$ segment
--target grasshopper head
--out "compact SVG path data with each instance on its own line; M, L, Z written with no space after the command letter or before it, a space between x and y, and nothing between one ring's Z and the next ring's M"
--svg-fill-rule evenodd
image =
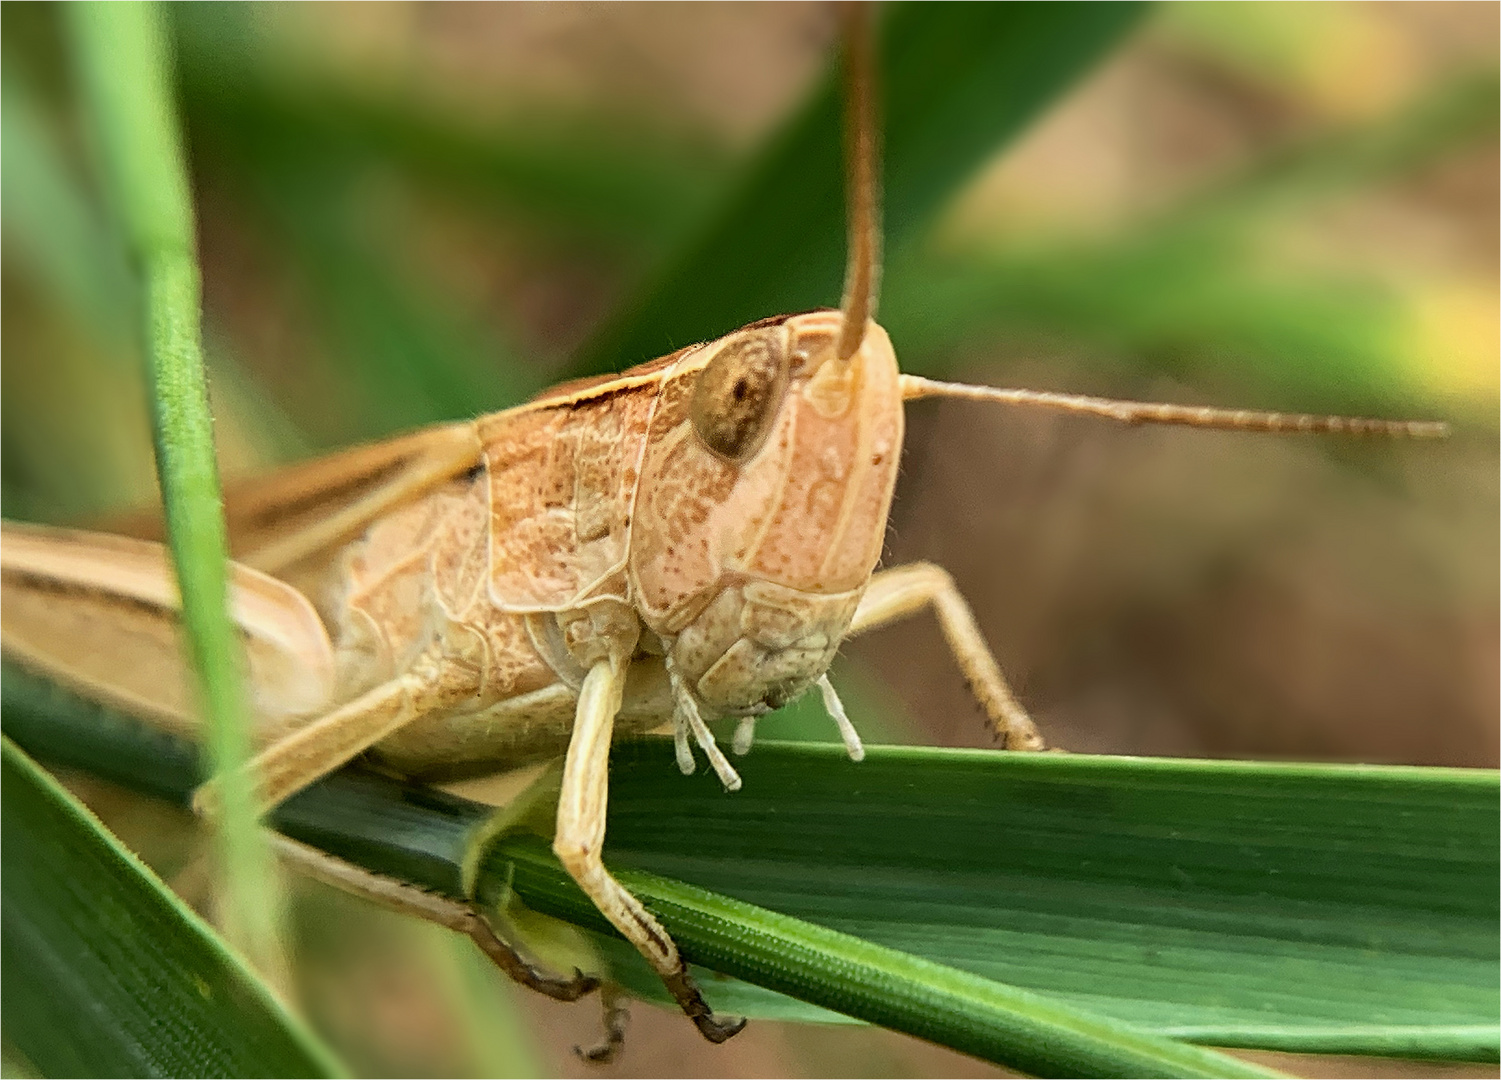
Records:
M873 321L879 293L880 246L878 160L873 82L874 39L867 5L846 5L845 118L849 243L842 309L771 319L749 325L682 358L667 378L653 422L634 515L630 570L639 615L668 647L670 663L701 702L717 713L752 714L781 705L825 673L880 555L904 429L900 377L889 337Z
M755 323L685 355L666 376L651 428L632 524L631 578L641 618L664 640L675 640L673 659L711 707L720 712L753 712L776 706L825 671L881 551L904 427L896 358L885 332L872 324L859 348L846 360L835 355L841 319L839 312L815 312ZM725 669L712 690L700 682L710 668Z

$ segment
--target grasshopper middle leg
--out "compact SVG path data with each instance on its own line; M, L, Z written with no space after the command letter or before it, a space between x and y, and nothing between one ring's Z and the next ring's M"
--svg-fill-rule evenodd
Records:
M851 636L906 616L931 605L952 652L971 689L987 713L998 741L1007 749L1040 750L1045 746L1036 726L1009 687L979 629L970 608L947 571L933 563L920 562L875 573L854 615L849 631Z

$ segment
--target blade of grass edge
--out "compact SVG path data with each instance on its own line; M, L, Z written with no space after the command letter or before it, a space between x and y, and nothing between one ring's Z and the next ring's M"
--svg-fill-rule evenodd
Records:
M4 828L3 911L5 1036L45 1075L111 1075L336 1076L345 1073L336 1058L284 1006L243 960L43 769L6 737L0 744Z
M200 680L208 723L210 756L221 786L218 898L227 935L263 972L281 970L279 899L275 865L257 827L249 780L239 766L249 757L250 741L236 637L227 614L227 545L202 357L200 278L196 257L194 217L180 133L169 94L168 51L161 10L156 4L130 0L118 3L86 2L63 9L83 100L101 158L107 189L141 283L143 324L158 474L181 597L187 644Z
M1074 1006L675 881L642 872L622 870L615 875L656 914L692 961L818 1005L1039 1076L1167 1076L1258 1077L1282 1075L1218 1052L1150 1034ZM530 908L594 929L609 930L608 924L562 869L540 838L505 840L488 859L484 874L504 880Z

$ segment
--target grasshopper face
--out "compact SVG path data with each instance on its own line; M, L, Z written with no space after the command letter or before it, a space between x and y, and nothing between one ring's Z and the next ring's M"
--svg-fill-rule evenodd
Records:
M639 612L704 705L714 713L747 715L779 707L825 672L880 555L904 429L897 363L885 331L872 325L861 348L846 362L834 356L840 313L816 312L753 324L687 355L667 377L651 427L633 519L630 569Z

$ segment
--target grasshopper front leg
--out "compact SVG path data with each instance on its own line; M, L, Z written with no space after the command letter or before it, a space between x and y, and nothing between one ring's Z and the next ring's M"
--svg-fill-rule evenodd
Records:
M931 605L950 648L975 697L987 713L998 741L1007 749L1040 750L1045 746L1036 726L1009 687L979 629L970 608L947 571L933 563L921 562L877 572L873 577L855 613L848 634L852 636L909 615Z
M357 757L411 722L432 713L445 711L481 692L483 675L469 664L446 657L438 646L416 660L408 670L274 740L243 767L252 776L258 809L263 813ZM216 781L210 781L195 793L194 806L201 814L216 810Z
M565 760L553 848L566 870L614 926L642 953L704 1036L717 1044L743 1028L744 1020L718 1021L702 996L670 936L657 920L604 867L601 856L606 824L609 752L615 719L622 702L628 664L619 648L594 663L580 688L574 727ZM249 764L262 805L272 806L371 747L408 722L476 691L455 664L423 663L266 748ZM392 883L355 882L346 874L339 884L352 891L436 921L471 936L500 967L524 985L562 1000L573 1000L598 984L577 973L572 981L555 980L542 975L495 935L486 921L467 906L448 905L435 918L430 897L419 902ZM197 807L213 809L213 784L209 784L194 798Z
M566 754L553 848L566 870L603 914L650 963L687 1016L710 1042L721 1043L742 1030L745 1020L717 1020L688 971L673 940L657 920L604 867L601 856L606 824L608 789L608 761L614 722L622 700L628 663L617 655L595 661L581 687L572 737Z

